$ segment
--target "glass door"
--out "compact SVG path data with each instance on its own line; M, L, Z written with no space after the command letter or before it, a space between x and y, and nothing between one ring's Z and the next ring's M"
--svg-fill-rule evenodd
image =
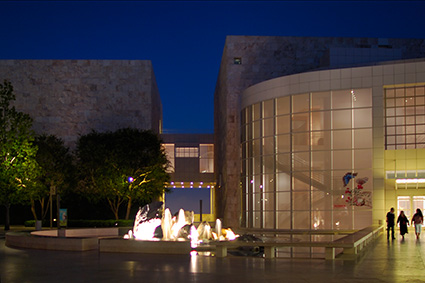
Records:
M408 217L409 221L413 215L416 211L417 207L423 211L425 207L425 196L398 196L397 199L397 213L396 217L401 213L399 212L403 210L405 214Z

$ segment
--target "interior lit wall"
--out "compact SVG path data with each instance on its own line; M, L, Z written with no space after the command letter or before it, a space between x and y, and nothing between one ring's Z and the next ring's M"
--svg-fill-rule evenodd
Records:
M320 71L287 76L263 82L252 86L245 90L241 99L241 110L242 214L243 224L247 227L285 229L357 229L373 224L385 224L385 215L391 206L396 206L400 188L395 187L393 180L387 178L386 172L395 158L389 157L390 151L397 151L395 159L410 168L413 161L417 170L422 170L422 150L415 150L415 157L405 162L399 150L385 150L386 134L385 91L390 88L425 84L425 60L408 62L395 62L390 64ZM343 200L342 176L349 171L358 173L358 178L369 177L363 190L371 192L372 199L371 206L348 206ZM413 122L421 130L423 115L418 115ZM422 194L420 186L415 192L407 191L413 194ZM411 143L405 134L405 145ZM405 121L405 130L412 128ZM403 120L393 116L395 122ZM399 136L389 140L401 140Z
M371 225L371 186L365 185L362 196L364 203L354 204L347 202L348 195L342 181L344 174L348 172L356 172L360 178L369 177L369 182L373 178L372 169L372 96L371 89L351 89L338 91L316 92L280 97L256 103L242 110L242 149L243 155L242 182L245 189L243 196L245 205L245 222L247 227L258 228L291 229L353 229Z

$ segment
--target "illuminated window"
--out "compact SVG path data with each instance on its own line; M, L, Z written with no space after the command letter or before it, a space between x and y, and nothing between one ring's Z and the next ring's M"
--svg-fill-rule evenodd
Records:
M424 86L415 86L413 87L409 87L389 88L385 89L385 117L386 141L385 139L386 149L408 149L425 148L425 121L424 117L425 111L425 90Z
M212 144L200 144L199 149L200 150L199 161L200 172L203 173L213 173L214 171L214 145Z
M425 206L425 196L398 196L397 199L397 206L398 214L403 210L406 216L410 219L416 211L417 208L424 210Z
M242 59L239 57L235 57L234 60L234 64L237 65L241 65L242 63Z
M175 157L180 158L198 158L198 147L176 147L175 156Z
M175 151L174 153L175 148L174 144L163 144L164 149L168 160L170 163L170 167L167 169L167 173L172 173L176 170L174 170L175 162Z

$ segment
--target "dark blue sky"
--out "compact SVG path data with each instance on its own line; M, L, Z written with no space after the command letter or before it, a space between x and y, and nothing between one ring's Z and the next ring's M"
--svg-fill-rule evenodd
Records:
M213 132L213 99L216 80L226 35L321 36L421 38L425 38L425 1L198 1L0 1L0 59L132 59L152 61L163 105L165 132Z

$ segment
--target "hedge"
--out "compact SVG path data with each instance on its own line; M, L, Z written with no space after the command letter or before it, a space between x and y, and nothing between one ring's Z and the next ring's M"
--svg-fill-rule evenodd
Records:
M66 227L83 228L89 228L87 227L93 228L116 227L132 227L134 223L134 220L68 220L68 226ZM35 227L35 220L28 220L24 222L24 226L27 227ZM43 228L44 227L50 227L50 221L45 219L42 223ZM56 223L54 223L54 227L56 227Z

